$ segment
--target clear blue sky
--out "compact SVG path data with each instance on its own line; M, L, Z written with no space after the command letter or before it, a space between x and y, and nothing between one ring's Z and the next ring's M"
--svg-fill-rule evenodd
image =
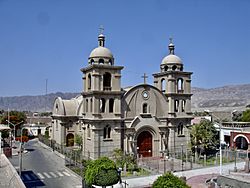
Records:
M184 70L194 72L192 79L192 86L207 88L217 87L226 85L250 83L250 0L244 0L154 0L122 0L93 0L89 1L79 0L0 0L0 81L1 85L0 96L40 95L45 93L45 83L48 78L48 93L60 91L65 92L80 92L82 88L82 75L79 68L85 67L91 50L97 46L98 29L101 24L105 27L104 33L106 37L106 46L112 51L115 58L115 64L125 66L122 75L122 86L136 85L143 82L142 76L145 71L149 77L148 82L153 83L152 74L160 71L160 62L168 53L169 36L173 36L177 55L182 58L184 65Z

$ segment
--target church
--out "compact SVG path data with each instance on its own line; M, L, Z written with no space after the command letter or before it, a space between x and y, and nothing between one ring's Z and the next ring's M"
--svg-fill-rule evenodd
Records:
M191 78L192 72L186 72L181 59L175 55L175 46L171 39L168 47L169 53L159 64L159 72L152 75L154 79L154 84L150 85L146 83L127 88L122 88L121 83L123 66L116 65L114 57L110 49L105 47L105 37L102 32L98 37L98 46L90 53L86 67L81 68L83 85L83 89L78 96L69 100L65 100L59 97L54 102L52 120L52 130L51 139L56 143L68 147L76 145L74 137L81 135L82 139L82 155L87 158L96 159L102 156L111 156L114 149L121 148L125 153L140 157L152 157L168 155L169 152L174 153L184 148L188 148L190 138L189 131L191 124L192 115L191 108Z

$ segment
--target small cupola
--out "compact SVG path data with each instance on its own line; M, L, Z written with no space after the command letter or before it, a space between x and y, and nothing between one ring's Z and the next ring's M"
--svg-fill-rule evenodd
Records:
M175 46L172 40L172 38L170 38L170 42L168 46L169 51L169 55L163 58L160 68L161 66L161 72L170 71L183 71L183 66L182 61L179 57L175 55Z
M98 37L98 47L92 50L92 51L89 56L88 61L89 64L93 64L114 65L114 58L112 53L109 49L105 47L105 37L103 33L101 32Z

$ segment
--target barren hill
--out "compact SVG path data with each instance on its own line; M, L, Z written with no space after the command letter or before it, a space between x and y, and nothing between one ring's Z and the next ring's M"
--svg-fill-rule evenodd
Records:
M244 85L233 85L215 88L210 89L206 89L193 87L192 90L193 95L192 98L192 111L202 111L205 109L216 111L225 111L240 110L245 109L246 105L250 104L250 84L246 84ZM35 111L39 112L44 111L52 111L53 103L56 97L60 97L64 99L70 99L80 94L78 93L63 93L59 92L57 93L52 93L47 95L31 96L6 97L0 97L0 109L6 110L9 108L10 110L31 111Z

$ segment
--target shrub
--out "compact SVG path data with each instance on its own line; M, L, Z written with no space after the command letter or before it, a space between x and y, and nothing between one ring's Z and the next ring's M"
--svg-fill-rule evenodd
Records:
M106 157L102 157L98 159L90 162L89 163L87 166L85 173L85 179L87 184L89 185L106 186L110 186L116 184L119 180L119 175L118 175L115 163L113 161Z
M175 176L171 173L169 172L165 174L157 178L158 179L154 181L152 188L190 188L184 181L176 176Z

